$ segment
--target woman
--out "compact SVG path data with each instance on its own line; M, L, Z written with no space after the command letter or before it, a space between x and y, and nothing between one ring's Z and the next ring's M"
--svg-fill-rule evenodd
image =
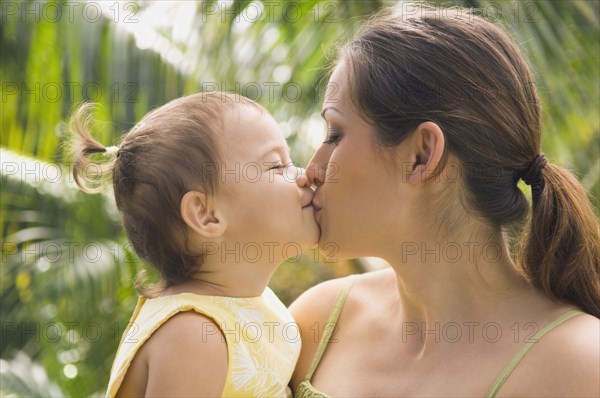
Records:
M321 283L304 294L290 307L302 330L303 350L292 381L297 397L318 396L536 396L600 396L600 299L599 274L600 242L598 222L583 189L570 172L550 163L541 151L541 110L532 75L517 45L499 28L481 18L466 13L450 18L433 15L410 19L391 14L377 17L342 51L328 86L322 114L328 125L327 139L309 162L306 184L315 185L315 216L321 228L321 247L336 245L340 257L377 256L389 261L391 269ZM522 226L519 256L514 262L509 252L507 229ZM532 206L517 185L520 179L532 187Z

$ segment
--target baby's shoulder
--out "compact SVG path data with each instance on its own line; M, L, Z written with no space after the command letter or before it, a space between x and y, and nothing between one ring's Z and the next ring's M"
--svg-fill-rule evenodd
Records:
M187 392L210 389L214 389L215 395L219 395L224 386L227 370L227 346L223 335L219 328L212 319L205 315L192 311L178 312L171 317L158 328L144 345L142 354L147 359L148 369L148 391L153 391L155 395L161 395L162 392L171 394L176 391L183 394ZM198 358L204 359L199 362Z
M178 312L167 318L141 345L133 357L116 396L172 395L175 391L179 395L192 394L196 391L209 389L219 395L225 381L227 366L227 350L225 342L219 329L210 318L194 311ZM127 343L141 344L137 337L129 339ZM199 356L206 360L198 361Z
M196 345L198 340L209 343L226 343L221 338L222 335L219 328L209 316L192 310L188 311L181 311L170 317L153 333L149 342L152 344L161 343L165 343L161 347L165 344L180 344L183 340ZM202 339L198 339L199 336L205 337Z

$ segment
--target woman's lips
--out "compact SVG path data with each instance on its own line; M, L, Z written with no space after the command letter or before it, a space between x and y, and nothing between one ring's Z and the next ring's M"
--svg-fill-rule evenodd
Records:
M315 211L317 211L321 210L321 206L319 205L313 200L312 205L314 207Z

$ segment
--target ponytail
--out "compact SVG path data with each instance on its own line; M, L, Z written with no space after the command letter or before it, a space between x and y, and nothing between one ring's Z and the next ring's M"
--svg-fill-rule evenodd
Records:
M112 171L114 167L117 147L105 147L92 137L90 132L92 123L92 114L95 106L89 103L85 103L79 107L70 120L70 143L69 147L70 155L70 159L73 159L73 175L75 182L84 192L91 193L97 193L103 191L107 181L111 180ZM91 155L97 153L105 153L105 159L101 162L91 160Z
M547 164L540 170L541 186L532 186L532 190L538 189L533 196L532 212L525 227L526 233L521 243L519 265L534 284L555 300L569 302L578 306L586 312L600 318L600 228L584 189L574 176L568 171L552 164Z

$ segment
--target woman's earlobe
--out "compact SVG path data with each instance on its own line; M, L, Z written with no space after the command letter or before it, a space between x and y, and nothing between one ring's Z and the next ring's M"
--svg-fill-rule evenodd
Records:
M218 238L226 231L226 223L225 218L221 212L214 206L209 206L207 197L204 193L196 191L189 191L183 197L181 201L180 208L182 217L187 226L195 232L206 238Z

